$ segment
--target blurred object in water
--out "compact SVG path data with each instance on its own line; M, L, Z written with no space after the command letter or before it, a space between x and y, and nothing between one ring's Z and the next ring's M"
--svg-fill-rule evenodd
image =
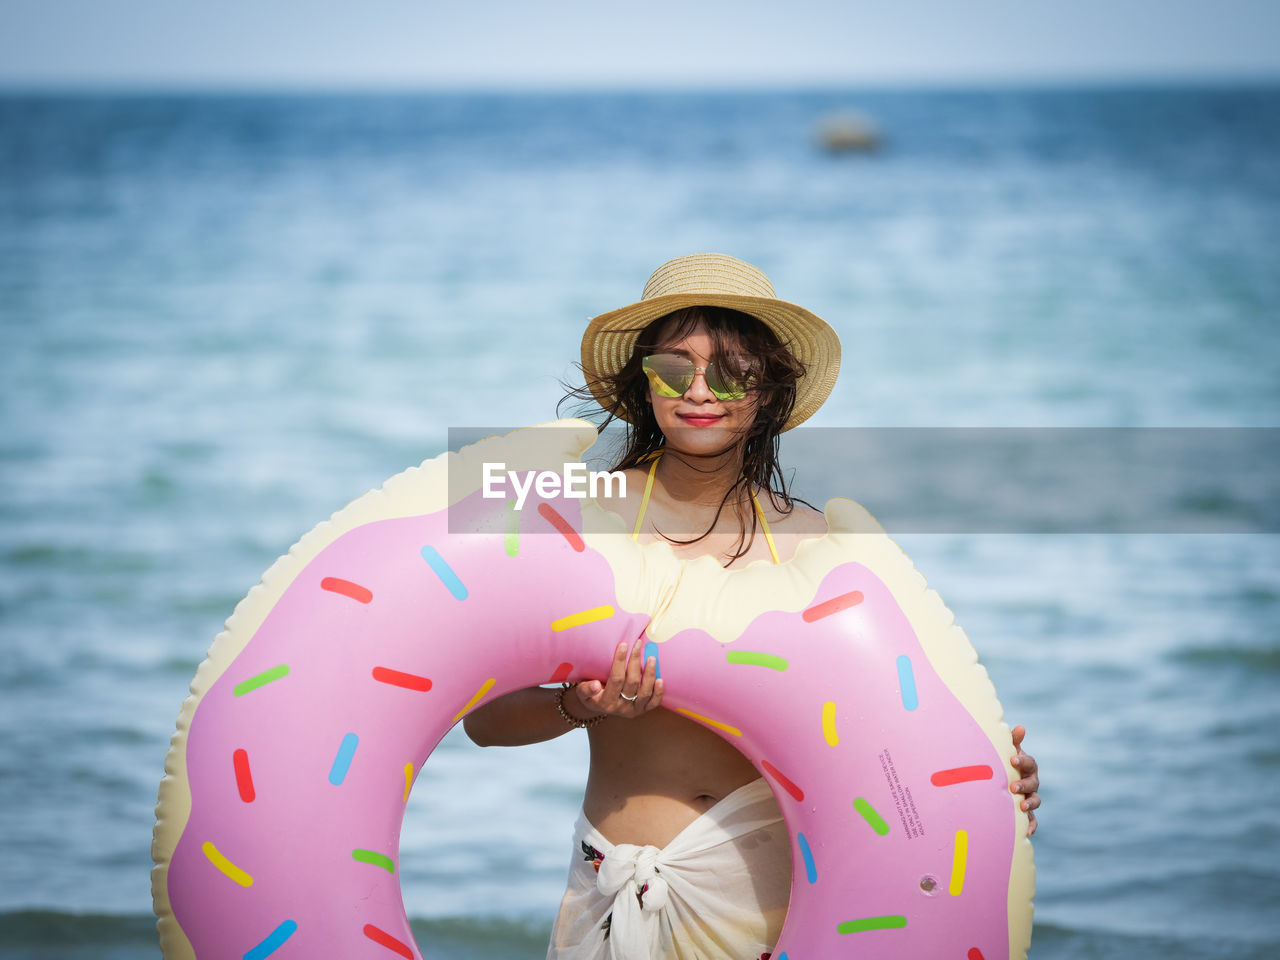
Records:
M869 118L855 111L842 111L826 115L820 120L818 126L818 138L822 147L829 153L866 152L878 150L881 145L881 137L879 131Z

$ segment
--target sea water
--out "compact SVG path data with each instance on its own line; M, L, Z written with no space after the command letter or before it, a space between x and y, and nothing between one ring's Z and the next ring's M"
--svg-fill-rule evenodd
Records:
M525 424L554 417L587 317L637 299L647 273L668 257L706 249L730 253L762 266L780 293L831 321L845 343L842 381L814 424L836 427L1276 427L1280 416L1280 89L1237 87L662 94L261 96L11 95L0 98L0 956L157 958L147 872L153 807L168 740L188 682L225 617L272 560L319 520L386 477L445 449L448 427ZM1273 533L1173 533L1151 530L912 532L898 538L966 627L1043 772L1033 957L1272 957L1280 947L1280 682L1280 539ZM532 748L478 750L455 729L428 762L408 807L399 861L406 905L427 957L539 957L562 886L586 764L581 733ZM828 155L814 137L822 118L851 107L869 116L884 136L877 153ZM1231 508L1188 488L1184 499L1226 531ZM917 471L947 472L948 459L922 457ZM839 488L858 497L856 470Z

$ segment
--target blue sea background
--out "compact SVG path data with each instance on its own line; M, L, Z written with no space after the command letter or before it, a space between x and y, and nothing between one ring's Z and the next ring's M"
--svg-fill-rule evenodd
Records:
M366 489L445 448L448 427L529 423L553 418L587 317L634 300L655 265L683 252L722 250L762 266L780 293L829 319L844 339L843 379L814 423L821 426L1280 427L1280 86L1154 87L672 94L0 95L0 957L157 958L148 878L153 806L169 737L189 680L234 604L302 533ZM1276 534L911 534L898 538L965 626L1044 775L1033 958L1268 958L1280 955L1280 541ZM539 958L562 887L586 760L580 733L535 748L478 750L454 730L428 763L410 801L399 859L406 905L426 957ZM861 109L885 135L878 153L834 156L817 147L815 126L833 110Z

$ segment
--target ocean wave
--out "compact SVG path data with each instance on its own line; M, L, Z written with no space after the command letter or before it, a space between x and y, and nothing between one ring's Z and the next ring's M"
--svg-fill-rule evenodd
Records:
M1171 654L1171 659L1184 664L1198 666L1235 666L1247 668L1251 671L1262 671L1269 672L1280 671L1280 645L1252 646L1236 643L1229 643L1220 645L1197 645L1176 651Z
M1256 939L1244 931L1232 931L1233 935L1191 935L1136 933L1091 927L1077 924L1048 922L1037 920L1034 926L1030 954L1040 960L1074 960L1085 957L1095 960L1132 960L1136 958L1158 957L1162 960L1216 960L1227 956L1237 960L1275 960L1275 943L1267 938Z
M149 915L120 915L39 910L27 910L0 913L0 958L29 960L88 960L93 957L102 960L152 960L160 956L154 917Z
M0 913L0 957L15 960L154 960L160 957L153 915L72 914L62 911L32 910ZM1159 956L1163 960L1199 960L1228 956L1241 960L1271 960L1275 946L1262 931L1234 930L1218 934L1181 935L1174 933L1131 932L1060 919L1035 922L1031 953L1040 960L1072 960L1079 957L1112 960ZM549 934L549 920L489 917L450 917L412 920L411 925L424 960L530 960L543 956Z
M11 960L157 960L160 956L154 916L147 914L126 915L38 910L0 912L0 958ZM514 917L449 917L411 919L414 935L425 960L527 960L543 956L549 936L551 920Z

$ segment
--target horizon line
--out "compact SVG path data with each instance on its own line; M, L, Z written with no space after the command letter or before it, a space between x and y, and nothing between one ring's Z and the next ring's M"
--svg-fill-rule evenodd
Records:
M474 79L434 80L349 79L221 78L0 78L0 95L25 94L177 94L272 94L307 95L360 94L582 94L603 93L630 94L761 93L836 93L858 91L936 90L1146 88L1280 86L1280 70L1268 71L1078 74L1071 73L800 78L769 81L699 79L681 82L614 79L586 80Z

